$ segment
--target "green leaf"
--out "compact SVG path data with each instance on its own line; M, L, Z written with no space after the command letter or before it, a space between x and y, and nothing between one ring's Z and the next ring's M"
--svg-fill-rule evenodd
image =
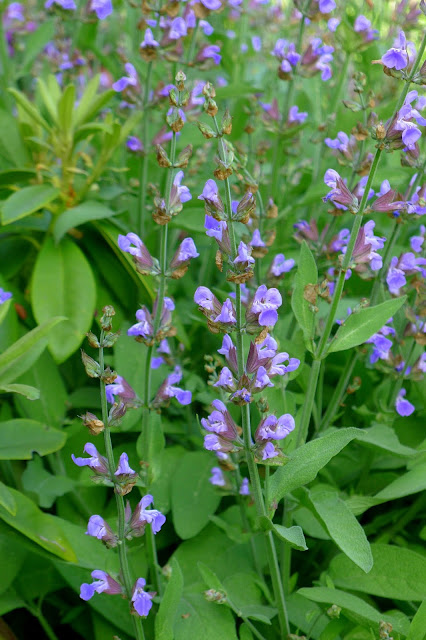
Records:
M297 488L305 485L315 479L319 471L352 440L362 433L362 430L350 427L339 430L307 443L290 454L289 460L284 466L277 469L270 480L270 499L278 502L282 497Z
M383 424L376 424L369 428L361 430L363 435L359 438L360 443L368 447L378 448L398 456L414 456L419 454L418 450L401 444L394 430L391 428Z
M412 620L407 638L407 640L425 640L426 636L426 600L424 600L420 606Z
M62 448L66 440L66 435L64 432L54 429L34 420L22 419L16 419L3 422L0 428L0 460L30 460L35 452L42 456L57 451Z
M22 476L23 487L28 494L35 494L38 498L38 503L41 508L51 508L57 497L61 496L70 491L74 488L75 484L74 480L65 476L53 475L44 468L41 459L37 457L28 463L26 468Z
M209 589L213 589L217 591L226 591L223 585L214 572L206 565L202 562L198 562L197 566L202 578L206 585Z
M311 491L310 498L320 519L330 536L341 550L364 571L368 572L371 570L373 562L370 545L367 539L363 529L356 518L345 503L339 497L336 491L325 491L319 492Z
M4 392L15 393L22 395L28 399L28 400L32 401L36 400L40 398L40 391L36 388L28 385L22 384L10 384L6 385L0 385L0 392Z
M34 169L24 168L17 168L0 171L0 186L5 186L12 185L18 182L28 181L35 177L36 173Z
M20 376L32 366L45 348L53 328L66 318L61 317L55 317L48 320L23 336L0 355L0 384L4 385L14 380Z
M291 547L301 551L308 550L302 528L298 526L285 527L274 523L272 531L279 539L284 541L288 543Z
M101 75L97 74L88 82L80 99L78 104L75 109L73 113L73 125L77 126L82 123L91 106L92 103L96 96L100 81L100 76Z
M99 202L93 201L87 201L74 208L67 210L57 218L54 226L53 233L56 243L58 243L65 234L71 229L90 221L100 219L109 218L116 214L115 212Z
M34 125L39 125L47 131L49 132L51 128L44 118L40 115L37 109L31 103L24 94L17 90L10 88L7 90L12 94L16 101L19 107L25 112L27 116Z
M403 305L406 300L406 296L389 300L375 306L363 309L355 313L351 314L339 328L328 350L328 353L346 350L364 343L384 325L398 310Z
M213 460L209 454L202 452L188 452L181 459L176 468L172 489L171 502L174 526L178 535L183 539L187 539L196 535L209 521L209 516L214 513L220 501L220 496L209 482Z
M37 185L33 186L25 187L14 193L5 200L2 206L2 224L5 225L25 217L37 211L45 206L59 195L59 189L46 185Z
M316 285L318 278L318 272L315 260L306 242L302 242L298 263L298 267L295 278L295 283L291 303L292 309L299 325L303 332L306 347L312 352L312 339L315 320L315 315L311 309L311 304L304 298L305 291L305 287L310 284Z
M183 584L183 577L177 559L173 558L170 564L171 568L171 576L166 588L157 614L155 620L155 640L173 640L174 636L173 629L179 603L182 596Z
M46 514L39 510L32 500L15 490L10 488L9 490L14 498L16 506L16 514L12 515L0 505L0 518L12 527L17 530L43 548L53 554L69 562L74 562L78 559L73 549L70 545L55 517L49 514Z
M16 515L16 504L13 495L7 486L0 481L0 506L7 510L11 515Z
M422 491L426 490L426 460L415 466L406 473L397 478L373 497L385 501L393 500Z
M66 316L67 320L51 332L48 346L56 362L63 362L78 348L92 324L96 300L96 286L91 268L86 258L77 245L70 238L64 238L59 246L55 246L53 238L48 236L38 256L34 269L31 290L31 298L34 314L38 322L42 322L53 316L58 314Z
M406 630L406 625L396 618L392 618L392 615L382 613L360 598L356 596L337 589L322 587L314 587L310 588L302 588L298 590L298 593L315 602L324 603L330 605L334 604L342 608L342 613L351 620L357 623L377 631L380 621L385 620L392 623L393 631L405 634Z
M23 167L29 160L29 156L28 151L23 141L18 127L16 118L13 114L1 109L0 112L0 158L4 161L17 167Z
M24 54L21 65L22 72L25 73L29 71L33 65L36 57L55 36L55 26L53 21L45 21L37 26L37 30L25 36L25 45Z
M72 128L72 120L75 98L75 87L73 84L69 84L64 90L60 99L58 103L57 109L58 113L58 121L61 128L68 135Z
M343 554L337 556L332 559L329 570L329 575L335 584L346 589L363 592L382 597L399 600L418 601L426 598L426 557L403 547L389 545L371 544L374 564L370 572L366 574Z
M229 608L227 607L206 601L203 595L198 593L186 593L179 604L174 630L174 640L237 640L234 618Z

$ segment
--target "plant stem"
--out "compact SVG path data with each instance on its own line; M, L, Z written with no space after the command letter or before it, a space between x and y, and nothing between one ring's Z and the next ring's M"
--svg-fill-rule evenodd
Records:
M149 135L147 106L148 107L153 62L152 61L147 64L147 73L144 88L143 113L143 126L142 133L143 155L140 170L138 206L138 226L140 238L143 238L145 233L146 192L147 188L148 168L148 141Z
M243 439L252 492L258 517L268 517L263 495L258 469L253 456L250 417L250 404L244 404L241 409ZM271 532L267 532L266 537L268 561L276 604L278 611L280 629L283 637L290 632L285 599L273 536ZM239 379L245 372L244 361L243 331L241 293L241 284L236 284L236 342L238 373ZM232 255L233 260L237 254L237 248L232 216L232 202L229 178L225 178L226 209L228 226ZM225 149L216 118L212 118L219 138L219 154L222 160L225 160Z
M126 596L130 601L132 594L132 580L128 563L125 535L125 528L126 524L124 498L114 489L118 518L118 549L122 579L123 579ZM112 445L110 429L108 425L108 414L107 399L105 389L105 382L100 377L100 389L102 416L102 420L104 424L104 438L105 450L111 479L114 480L115 463ZM144 640L145 638L141 620L139 616L132 616L134 626L137 640ZM103 346L99 347L99 362L102 377L104 370L104 359ZM100 344L103 345L105 334L102 329L100 336Z
M349 356L344 369L340 376L339 380L328 406L317 431L318 433L328 428L328 427L332 422L337 412L346 389L359 356L358 352L354 352Z
M351 54L348 52L346 52L344 61L342 69L339 73L339 80L334 93L333 100L332 104L329 111L330 115L335 114L337 115L338 107L341 105L338 105L344 83L347 79L348 68L349 68Z
M196 43L196 39L199 27L199 19L196 19L196 23L191 35L191 39L187 57L186 59L186 63L187 65L191 63L194 55L195 47Z

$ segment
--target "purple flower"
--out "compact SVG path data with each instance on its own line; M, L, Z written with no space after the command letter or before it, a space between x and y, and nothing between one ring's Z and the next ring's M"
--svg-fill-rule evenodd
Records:
M143 590L146 584L146 580L143 578L139 578L136 582L133 591L131 600L134 608L138 615L142 617L146 617L152 607L152 601L153 595L150 593Z
M154 38L152 32L150 28L147 28L144 35L144 38L139 47L143 49L148 48L155 48L159 46L159 44Z
M260 52L262 47L262 41L260 37L258 36L252 36L251 41L253 49L256 52Z
M419 253L421 252L424 241L425 240L426 228L423 224L420 228L420 234L422 235L416 236L412 236L410 239L410 243L412 251ZM0 291L0 301L1 299L1 289Z
M298 110L298 106L292 106L289 110L288 118L288 122L291 123L303 123L306 119L308 117L308 113L306 112L299 112Z
M273 444L273 443L268 441L262 450L262 460L265 460L273 458L279 455L279 451L276 450L274 445Z
M406 278L403 270L398 267L398 258L394 256L391 260L390 266L386 277L386 281L390 292L394 295L399 295L402 287L406 285Z
M340 24L341 20L337 18L330 18L327 24L329 30L334 33L337 29Z
M63 9L68 10L75 10L77 7L74 1L75 0L46 0L45 4L45 8L50 8L54 3Z
M324 181L327 186L331 188L331 190L323 199L324 203L330 200L339 208L344 208L348 207L352 210L358 209L358 200L354 194L352 194L338 173L333 169L328 169L324 176Z
M220 312L217 316L214 321L219 323L228 324L232 324L236 323L236 318L235 311L231 301L228 297L223 304Z
M201 418L201 423L204 429L208 431L216 434L231 441L237 439L237 428L235 423L227 409L224 403L217 399L213 401L212 405L214 409L210 415L206 418Z
M281 277L285 273L289 272L295 265L295 259L287 259L286 261L284 254L277 254L274 258L272 263L270 267L270 272L273 276L277 277Z
M105 475L108 474L108 463L107 459L98 452L95 446L91 443L86 443L84 447L84 451L89 454L90 458L75 457L73 453L71 457L74 463L79 467L88 466L94 471L99 474Z
M116 402L115 397L116 395L122 401L126 404L131 404L136 398L136 393L126 380L121 376L117 376L114 383L106 385L105 389L107 398L107 400L110 404L114 404Z
M134 261L136 265L149 272L152 268L154 263L152 257L142 241L136 234L131 232L124 236L120 234L118 237L118 245L121 250L128 253L133 256Z
M217 10L221 8L222 4L220 0L201 0L201 2L205 7L211 11L213 11Z
M257 371L254 379L253 380L253 386L252 384L253 393L259 392L268 387L273 387L274 385L270 379L266 370L264 366L260 366Z
M211 58L214 62L214 64L218 65L223 57L220 54L220 47L216 45L208 45L203 47L200 51L197 56L197 61L203 61Z
M113 12L112 1L110 0L92 0L91 2L90 9L96 13L98 19L102 20L109 16Z
M232 370L236 373L238 368L237 361L237 354L236 349L229 335L225 334L223 338L222 347L218 351L219 354L225 355L226 359Z
M177 17L172 20L168 37L173 40L178 40L178 39L187 35L187 25L183 17Z
M321 13L326 14L330 13L331 12L336 8L336 4L334 0L319 0L319 9Z
M400 391L397 397L395 406L397 413L401 416L406 417L411 415L415 411L415 407L404 397L406 395L406 391L403 387Z
M224 253L229 254L231 250L227 224L224 220L217 220L209 215L206 214L205 219L205 230L207 236L215 238L221 249Z
M204 200L206 213L212 216L216 219L221 219L224 212L224 206L222 201L219 195L217 185L215 181L209 178L205 184L202 194L198 196L198 199Z
M261 421L256 432L255 438L257 441L264 440L280 440L285 438L295 427L295 422L293 417L289 414L284 414L278 419L273 415L268 416Z
M129 136L126 143L127 148L131 151L135 153L139 153L144 151L143 143L142 142L138 137L134 136Z
M170 265L171 269L178 269L187 265L191 259L199 256L200 254L197 252L195 244L191 237L189 237L184 239L178 248L172 260Z
M384 54L381 59L384 65L389 68L393 68L397 70L402 70L408 66L409 58L407 51L407 43L404 32L402 30L399 35L399 47L393 47Z
M145 307L136 311L136 318L139 322L129 328L127 332L128 336L140 336L146 339L152 336L153 326L151 320L151 316Z
M12 297L12 293L6 291L0 287L0 305L4 303L9 299Z
M132 86L136 87L138 83L138 76L135 67L130 63L126 63L124 66L127 76L124 76L117 81L112 85L113 90L117 92L121 92L127 88L127 87Z
M118 465L116 470L114 473L115 476L137 476L136 472L129 466L128 460L128 456L124 451L120 456Z
M261 285L256 291L255 295L247 312L247 316L257 316L256 320L260 326L264 326L273 327L276 323L278 318L277 309L282 305L282 298L279 292L276 288L267 289L266 285Z
M184 171L178 171L174 177L173 184L170 197L171 201L171 209L175 208L179 208L179 203L182 204L192 199L192 196L190 192L188 187L180 184L184 176Z
M196 289L194 296L195 303L199 305L203 310L213 311L215 307L215 301L217 300L212 292L205 286L201 286Z
M108 544L106 546L115 546L116 541L116 537L109 526L101 516L97 515L92 515L88 522L86 534L96 538Z
M24 8L22 4L18 2L12 2L7 6L5 16L7 20L11 21L16 20L16 21L25 22L25 17L23 12Z
M244 268L251 264L254 264L255 262L251 255L251 251L247 245L241 240L238 247L237 255L233 262L235 264L241 265Z
M133 534L142 535L147 524L150 524L154 534L157 534L166 521L165 516L160 511L153 509L146 509L153 501L153 496L149 494L141 499L136 508L131 518L130 527Z
M241 484L239 491L239 494L245 496L251 495L250 494L249 483L248 478L243 478Z
M192 395L191 391L185 390L175 386L175 385L181 381L182 377L182 371L180 367L176 366L173 372L168 376L159 389L153 403L155 407L156 407L168 402L172 398L176 398L179 404L184 405L190 404L192 400Z
M214 385L215 387L219 387L225 390L230 392L234 391L236 387L235 385L235 381L231 372L228 367L223 367L220 373L218 380Z
M218 467L214 467L210 470L212 474L208 481L213 485L222 487L226 485L226 481L221 469Z
M122 586L117 582L108 574L100 570L93 570L91 575L95 580L92 584L83 583L80 588L80 598L86 601L92 598L95 592L98 593L117 594L122 593Z

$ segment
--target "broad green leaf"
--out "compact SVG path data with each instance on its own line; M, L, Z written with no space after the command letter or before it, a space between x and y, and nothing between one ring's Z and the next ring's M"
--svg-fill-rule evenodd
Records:
M144 442L143 433L137 438L136 448L139 458L149 465L149 485L150 483L160 478L161 462L161 458L165 445L165 440L161 423L161 416L155 413L150 416L149 420L148 439L146 445L148 450L144 450Z
M395 432L392 428L382 424L376 424L371 427L362 430L362 435L359 439L360 443L368 447L378 448L399 456L413 456L419 454L418 450L406 446L401 444Z
M283 497L295 489L305 485L315 479L320 470L351 441L362 433L362 430L351 427L347 427L307 443L294 451L289 456L289 461L283 466L277 469L270 480L270 499L278 502Z
M50 20L47 20L38 25L36 30L25 37L25 46L23 58L21 65L22 73L25 73L29 71L34 63L36 57L55 36L55 27L54 22Z
M240 626L239 630L239 634L240 640L254 640L254 637L251 632L249 627L244 623Z
M0 481L0 506L7 510L11 515L16 515L16 504L13 495L7 486Z
M385 501L393 500L426 490L426 460L420 463L419 463L406 473L396 479L373 497Z
M37 90L45 106L49 113L51 119L53 123L57 123L57 104L60 94L61 96L59 86L57 86L57 91L51 91L50 89L41 77L37 80Z
M302 588L298 590L298 593L315 602L327 604L331 605L334 604L342 608L342 613L351 620L357 623L377 631L380 621L385 620L392 623L394 631L405 634L407 630L406 625L396 618L394 619L387 614L385 615L360 598L352 594L336 589L324 587L314 587L310 588Z
M23 336L13 344L0 355L0 384L3 385L10 383L23 374L33 365L47 345L48 339L53 328L66 319L59 316L48 320Z
M155 640L173 640L174 636L173 629L178 606L182 596L183 584L183 577L177 559L173 558L170 564L171 568L171 576L166 588L157 614L155 620Z
M246 617L260 620L266 624L271 624L271 620L277 613L277 609L264 604L265 598L260 584L260 577L255 573L239 572L226 577L223 583L223 587L227 595L231 607L239 617Z
M306 242L303 240L298 261L298 266L295 278L295 283L291 301L292 309L299 325L303 332L305 344L310 351L312 351L312 339L315 320L315 313L310 309L311 305L305 298L305 287L310 284L316 285L318 278L318 272L315 260Z
M4 521L0 520L0 557L2 558L1 569L0 593L10 591L11 585L14 581L16 577L20 574L23 563L29 550L22 544L21 536L16 534L16 531L5 523ZM13 516L16 512L16 504L12 495L14 506L14 513L8 512Z
M187 539L196 535L209 521L209 516L214 513L220 501L220 496L209 482L213 460L209 454L202 452L188 452L182 458L176 468L172 487L171 502L174 526L178 535L183 539Z
M48 343L49 349L57 362L63 362L78 348L92 323L96 301L96 289L92 270L86 258L77 245L70 238L64 238L59 246L55 246L53 238L48 236L38 256L34 269L31 290L31 298L34 314L38 322L42 322L55 315L61 315L66 316L67 320L53 330Z
M0 186L13 185L18 182L28 181L35 177L36 173L34 169L24 168L16 168L0 171Z
M88 82L80 99L73 113L73 122L74 126L78 126L84 119L86 114L90 108L92 103L96 96L100 81L100 76L101 75L97 74Z
M365 573L343 554L338 555L332 559L329 570L330 577L337 586L351 590L363 592L382 597L399 600L419 601L426 598L426 557L406 548L392 545L372 544L371 548L374 562L373 567L369 573Z
M11 304L11 298L10 298L4 302L0 305L0 324L2 322L9 310L9 308Z
M3 422L0 426L0 460L30 460L35 452L42 456L57 451L62 448L66 440L66 434L62 431L54 429L34 420L22 419L16 419Z
M412 620L407 638L407 640L425 640L426 636L426 600L424 600L420 606Z
M174 481L174 475L176 467L185 451L183 447L177 446L165 448L161 454L159 462L159 472L156 478L150 488L150 493L153 495L156 508L166 515L170 510L170 499L171 491Z
M40 458L36 457L28 463L26 468L22 475L22 479L23 487L29 495L34 494L37 496L39 506L43 508L51 508L57 497L61 496L70 491L75 487L75 481L67 476L53 475L44 468Z
M174 640L237 640L234 617L231 612L227 607L206 601L203 594L197 593L185 593L179 604L174 630Z
M368 307L350 315L339 328L328 350L328 353L349 349L362 344L380 329L398 310L403 305L406 300L406 296L389 300L373 307Z
M16 507L16 515L12 515L0 505L0 518L12 527L17 530L43 548L55 555L69 562L74 562L78 559L73 549L70 545L56 517L42 512L30 499L14 489L9 489L15 501Z
M78 118L76 117L75 125L78 126L86 123L92 120L105 106L111 99L116 93L112 90L107 90L92 98L84 106L84 112L83 109L79 112L77 107L76 115L78 112Z
M273 524L272 532L280 539L288 543L292 548L303 551L308 549L302 528L299 526L284 527L283 525Z
M21 417L35 419L55 427L60 427L62 425L67 408L67 394L65 386L58 368L49 352L45 349L34 366L29 369L23 376L18 379L20 383L28 384L33 386L40 390L40 400L37 402L31 402L20 395L15 397L15 404L20 412Z
M21 395L32 401L36 400L40 398L40 391L36 388L28 385L22 384L9 384L7 385L0 385L0 392L11 393L16 393Z
M17 167L24 167L29 161L29 156L28 151L22 139L17 123L16 117L7 111L0 109L0 159L7 162L8 165L12 164Z
M337 492L331 491L325 491L319 492L311 491L310 498L320 519L330 536L342 551L365 572L370 572L373 561L370 546L363 529L344 501L339 498Z
M115 212L99 202L93 201L87 201L74 208L67 210L57 218L53 229L53 234L56 242L58 243L65 234L71 229L90 221L98 219L108 218L114 216Z
M37 185L22 188L18 191L13 193L2 205L2 224L5 225L25 217L37 211L45 206L57 197L59 193L59 189L46 185Z

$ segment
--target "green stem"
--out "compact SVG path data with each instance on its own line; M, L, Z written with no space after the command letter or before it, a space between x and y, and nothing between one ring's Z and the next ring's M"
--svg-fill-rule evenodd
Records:
M299 447L306 439L311 415L314 402L316 389L321 365L321 360L317 359L314 359L311 367L309 380L302 411L300 423L297 434L296 447Z
M150 61L147 66L147 73L144 88L143 113L143 126L142 133L143 155L141 162L139 186L138 207L138 226L140 237L143 238L145 233L146 205L148 170L149 158L148 154L149 124L147 108L148 106L153 63Z
M358 352L353 352L349 357L344 368L326 411L317 430L318 433L328 428L328 427L332 422L337 412L346 389L348 385L353 371L359 356Z
M250 408L249 404L244 404L241 410L243 437L244 446L251 485L251 489L258 517L268 517L263 495L258 469L253 456L250 416ZM267 532L266 537L268 559L269 567L278 614L281 633L283 637L290 632L286 605L274 540L271 532ZM236 342L238 373L239 379L245 372L244 362L243 329L241 294L241 284L236 284ZM231 194L229 177L225 179L226 210L232 255L233 260L237 253L235 232L233 227ZM216 118L213 117L216 132L219 136L219 154L222 160L225 160L225 149Z
M57 636L47 620L42 613L41 610L37 610L29 609L29 610L38 620L46 635L49 640L59 640Z
M344 83L347 81L347 77L351 54L347 51L346 53L342 69L339 73L339 80L333 97L333 101L329 111L330 115L335 114L337 115L337 112L340 105L338 105Z
M192 62L193 56L194 56L196 41L196 37L198 32L199 26L199 21L197 18L195 27L192 32L191 37L190 45L188 50L188 54L186 59L186 63L187 65Z
M126 523L124 497L114 490L118 517L118 549L122 579L123 579L126 596L130 601L132 594L133 585L128 562L126 548L125 529ZM102 416L102 420L105 426L104 431L104 441L110 476L114 480L115 463L112 444L110 429L108 425L108 414L107 399L105 389L105 382L100 377L100 389ZM134 626L137 640L144 640L145 637L140 617L132 616ZM99 347L99 361L101 376L104 371L104 356L103 347ZM100 336L100 344L102 345L104 340L105 334L102 329Z

